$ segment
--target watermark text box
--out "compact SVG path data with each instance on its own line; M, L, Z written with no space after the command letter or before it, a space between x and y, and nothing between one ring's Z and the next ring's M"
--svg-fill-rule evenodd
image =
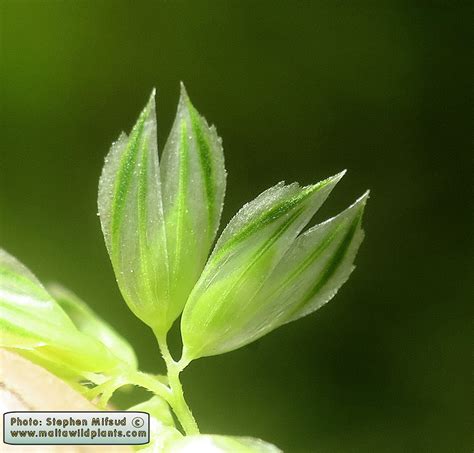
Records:
M150 442L150 423L149 414L145 412L117 411L61 411L57 412L39 411L18 411L4 413L4 423L3 442L12 445L142 445Z

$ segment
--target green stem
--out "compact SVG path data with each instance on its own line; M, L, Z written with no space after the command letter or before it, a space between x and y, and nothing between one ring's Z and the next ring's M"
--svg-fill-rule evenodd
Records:
M168 377L171 394L169 402L181 425L187 435L199 434L199 429L190 409L185 400L182 385L179 376L182 370L190 363L185 360L181 360L177 362L173 359L170 353L167 342L166 335L162 335L156 331L154 331L160 349L168 371Z
M164 384L158 381L156 377L142 372L137 371L127 375L127 379L128 383L136 385L144 388L148 390L161 397L171 405L172 401L172 394L170 388Z
M94 388L83 390L84 395L89 399L93 400L100 395L100 397L97 403L100 408L105 408L113 394L117 389L125 385L131 384L143 387L166 400L171 405L172 395L170 388L164 383L168 381L162 376L155 376L134 370L129 370L116 377L108 378L97 384ZM99 378L94 381L99 382Z

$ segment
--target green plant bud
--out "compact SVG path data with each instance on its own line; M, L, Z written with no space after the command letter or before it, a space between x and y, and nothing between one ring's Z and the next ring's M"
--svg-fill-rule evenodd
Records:
M129 367L135 369L137 368L137 359L134 351L130 344L107 323L95 314L89 306L77 296L69 290L58 283L48 285L49 292L70 318L73 322L77 329L83 333L95 338L105 345L116 357Z
M134 314L162 335L168 331L173 322L180 314L191 290L201 272L213 241L219 223L225 188L225 171L221 143L213 127L209 127L192 105L183 87L175 122L164 150L162 167L160 172L157 149L155 105L154 92L128 138L124 133L112 147L106 159L99 185L98 206L103 233L118 283L125 300Z
M316 226L299 236L280 262L257 297L255 302L262 310L259 316L272 320L272 324L266 328L262 325L254 324L250 327L257 330L259 336L283 324L296 320L313 312L318 309L334 297L338 290L348 279L355 267L353 264L359 247L365 236L361 226L363 214L369 193L367 192L352 205L338 215Z
M33 274L24 266L12 256L0 248L0 347L11 348L33 361L42 365L56 374L72 379L76 378L86 372L94 372L115 373L123 364L98 340L79 331L72 321L60 306L49 294Z
M207 259L219 225L225 193L226 177L221 139L217 135L214 126L209 127L193 106L182 84L181 93L176 117L169 137L165 145L161 161L162 194L166 228L170 277L170 298L173 302L171 317L174 319L180 314L193 287L200 275Z
M162 328L168 323L167 316L169 301L169 282L166 241L158 163L155 109L155 96L153 92L148 103L142 112L128 137L123 132L106 157L99 185L98 205L101 224L106 244L120 289L125 300L133 313L149 325L153 324Z
M247 437L240 437L217 435L193 435L181 438L169 445L169 449L164 451L171 453L196 453L198 452L213 453L282 453L282 450L271 444L258 439Z
M345 172L314 185L301 188L298 184L285 185L281 183L269 189L241 209L230 222L222 234L200 278L192 292L184 310L181 324L185 355L188 360L221 353L235 348L237 343L245 343L249 333L241 328L256 317L259 307L253 301L298 235L322 204Z
M232 322L221 343L215 346L215 353L221 353L242 347L284 324L296 320L317 310L331 299L342 285L346 282L354 268L353 262L363 238L361 223L363 213L368 194L365 194L351 206L337 216L310 229L298 237L250 303L253 311L252 316L242 317L235 316L237 322Z

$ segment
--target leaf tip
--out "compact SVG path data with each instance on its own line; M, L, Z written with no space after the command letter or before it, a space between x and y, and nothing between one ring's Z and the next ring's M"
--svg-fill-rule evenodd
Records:
M155 109L156 99L156 89L154 86L151 92L146 106L145 109L149 114L150 112L150 111Z
M155 110L156 89L154 86L148 98L148 100L143 110L141 115L143 115L147 118L153 110Z
M326 186L331 190L336 186L336 185L343 177L346 174L347 170L343 170L328 178L327 178L322 181L317 183L312 186L309 187L311 187L315 190L322 188Z
M365 207L366 204L368 199L370 198L370 190L366 190L355 202L354 205L359 205L359 204L364 207Z
M336 183L340 181L345 175L347 173L347 169L345 169L328 179L331 179L335 181Z
M183 81L181 81L180 84L180 101L188 103L190 103L190 99Z
M359 222L361 222L365 209L366 204L369 197L370 191L368 190L358 198L349 207L333 218L333 219L346 217L353 218L357 218Z

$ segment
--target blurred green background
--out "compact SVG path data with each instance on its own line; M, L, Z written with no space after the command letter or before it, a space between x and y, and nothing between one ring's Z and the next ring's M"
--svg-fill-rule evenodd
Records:
M332 302L314 315L282 328L250 346L226 355L196 361L183 375L188 400L204 432L259 436L291 452L369 453L408 452L462 453L471 451L470 331L471 301L468 290L472 226L468 208L471 195L468 168L471 86L470 55L470 2L442 1L186 1L48 1L2 0L1 5L1 48L0 243L45 281L58 280L73 289L129 339L137 351L142 369L155 372L164 370L151 334L128 310L117 289L96 216L97 183L105 153L122 129L129 130L153 87L158 90L159 145L163 145L175 113L180 79L184 81L197 108L215 125L223 138L229 175L223 225L241 205L280 180L312 183L347 168L349 172L315 219L321 220L338 212L370 187L372 194L365 217L366 237L352 278ZM141 392L118 395L117 404L124 406L145 397Z

